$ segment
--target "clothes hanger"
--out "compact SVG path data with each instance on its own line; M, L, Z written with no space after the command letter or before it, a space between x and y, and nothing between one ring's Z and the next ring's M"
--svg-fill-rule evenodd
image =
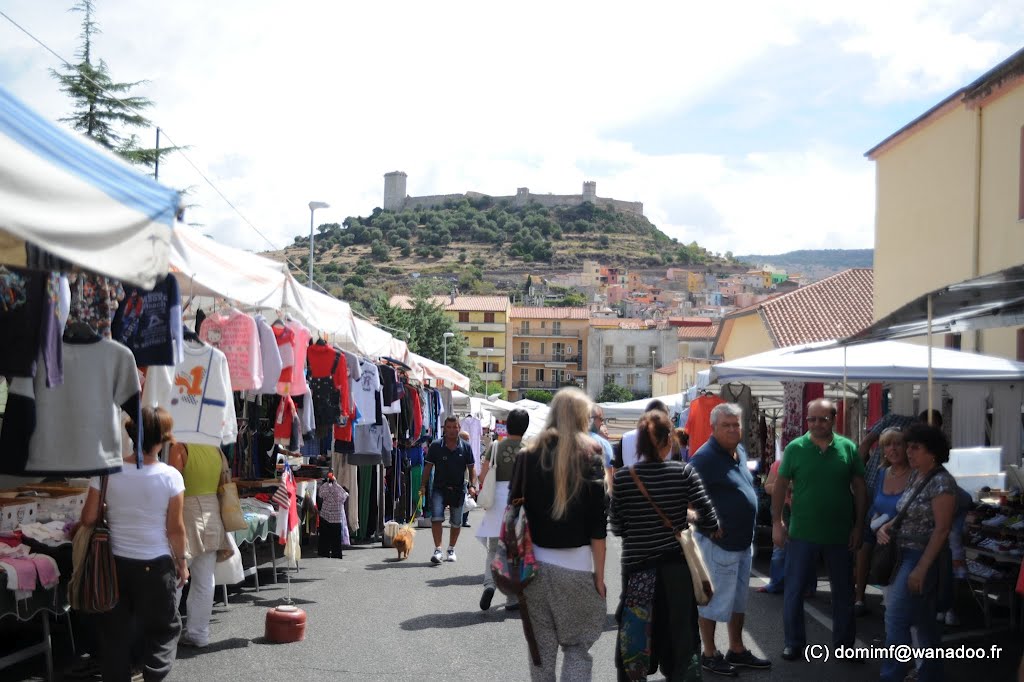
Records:
M74 342L75 341L87 341L99 338L98 334L88 323L78 320L69 320L65 328L63 336L64 341Z
M183 326L183 340L201 344L203 343L198 334L194 332L191 328L187 326Z

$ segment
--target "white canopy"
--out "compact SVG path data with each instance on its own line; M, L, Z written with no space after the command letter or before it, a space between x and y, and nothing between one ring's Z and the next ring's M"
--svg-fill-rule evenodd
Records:
M42 118L0 86L0 263L24 266L28 263L26 242L76 266L150 289L167 271L171 228L180 205L177 191L161 185L90 140L71 133Z
M471 387L469 378L447 366L416 354L409 351L405 362L415 370L422 371L422 378L429 378L437 382L442 382L445 386L466 391Z
M304 286L298 286L301 299L296 312L310 327L322 333L332 335L332 341L349 350L359 352L356 331L355 321L350 304Z
M842 380L845 371L848 382L869 382L924 383L928 381L929 349L925 346L893 341L882 341L846 347L820 347L830 343L782 348L715 365L710 368L710 381L721 383L733 381L744 382L761 380L827 382ZM965 382L1008 382L1024 380L1024 364L1000 358L958 351L932 348L931 365L934 381L938 383Z
M684 395L680 393L673 394L620 403L600 403L606 420L623 420L636 421L643 414L648 403L656 399L664 403L668 408L670 414L681 412L683 408Z

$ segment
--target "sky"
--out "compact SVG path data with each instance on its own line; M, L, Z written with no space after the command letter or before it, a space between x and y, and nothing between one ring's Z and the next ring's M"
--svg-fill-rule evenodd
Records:
M863 153L938 102L1023 47L1024 4L1018 1L874 0L846 3L811 0L737 0L721 3L667 2L365 2L234 0L96 0L94 58L103 58L114 81L148 81L133 92L156 102L146 115L161 127L163 144L189 145L188 152L162 161L160 180L173 188L191 188L187 220L223 243L256 251L282 247L309 230L311 200L331 204L315 213L316 224L367 214L382 203L384 172L406 171L412 196L476 191L499 196L527 186L533 193L577 194L585 180L597 181L597 196L643 202L646 216L668 235L719 252L774 254L805 248L872 248L874 239L874 165ZM0 16L0 82L35 110L55 120L71 113L71 103L48 72L61 61ZM0 9L60 56L75 63L82 15L66 11L72 0L0 0Z

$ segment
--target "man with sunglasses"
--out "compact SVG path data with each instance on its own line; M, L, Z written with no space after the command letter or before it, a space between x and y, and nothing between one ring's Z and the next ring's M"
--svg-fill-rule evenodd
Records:
M772 497L773 541L777 547L787 547L784 592L784 620L785 642L782 658L791 661L803 658L806 639L803 586L816 567L817 555L823 555L828 569L831 590L833 645L853 646L855 638L853 557L861 543L867 506L864 467L855 442L833 432L837 409L830 400L820 399L808 404L807 433L791 442L786 448ZM791 513L788 527L783 523L782 512L787 490L791 480L793 484Z

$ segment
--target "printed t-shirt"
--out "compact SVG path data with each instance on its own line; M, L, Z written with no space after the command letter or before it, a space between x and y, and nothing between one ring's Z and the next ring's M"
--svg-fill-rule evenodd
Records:
M228 366L232 391L243 391L260 387L263 382L263 370L260 349L259 334L255 320L238 310L231 310L224 313L214 313L208 316L204 322L200 334L201 339L224 353Z
M48 273L13 268L0 268L0 348L4 349L0 356L0 376L34 377L36 361L42 344L42 335L46 318Z
M119 302L125 297L124 289L117 281L103 276L79 273L69 276L72 293L69 320L86 323L99 334L107 338L111 337L111 322L119 306Z
M133 355L125 346L103 337L87 342L64 342L64 381L62 385L46 388L43 373L37 373L34 382L37 422L38 426L30 439L29 455L24 474L29 475L52 475L65 474L92 475L119 471L122 465L121 410L123 406L133 418L138 415L140 385Z
M854 522L854 499L850 486L855 476L864 477L863 463L853 441L835 433L832 442L823 453L807 434L791 442L785 449L779 475L791 480L793 487L789 534L796 539L819 544L847 544Z
M142 367L154 365L173 366L183 360L183 332L181 320L180 295L177 282L173 275L169 274L150 291L129 286L114 316L111 328L112 339L124 344L132 351L138 366Z
M174 436L179 442L217 446L233 442L237 435L237 424L227 362L222 352L206 344L199 347L186 343L183 363L175 367L172 374L153 367L147 372L144 402L150 405L155 404L168 410L174 420Z
M272 325L278 347L282 365L281 372L279 376L276 391L280 395L290 394L290 385L292 378L295 359L294 342L294 332L281 324Z
M306 360L308 348L312 337L310 331L301 324L295 321L286 323L293 335L292 343L294 351L294 360L292 368L292 375L290 389L290 396L303 396L307 391L307 383L305 375Z
M352 396L359 414L359 424L372 423L376 423L377 419L376 415L379 410L381 384L379 374L375 364L366 360L360 360L361 378L353 384Z
M116 556L136 560L149 560L172 555L166 528L167 507L171 499L184 492L185 488L183 478L177 470L161 462L137 468L133 465L127 466L120 472L109 476L106 498L106 519L110 527L112 553ZM91 488L101 490L101 479L97 477L90 482Z
M919 550L924 550L935 528L935 521L932 505L933 498L943 494L957 495L958 487L954 478L944 468L935 473L910 505L898 530L898 542L901 547ZM897 512L902 511L906 506L922 478L915 470L896 506Z

